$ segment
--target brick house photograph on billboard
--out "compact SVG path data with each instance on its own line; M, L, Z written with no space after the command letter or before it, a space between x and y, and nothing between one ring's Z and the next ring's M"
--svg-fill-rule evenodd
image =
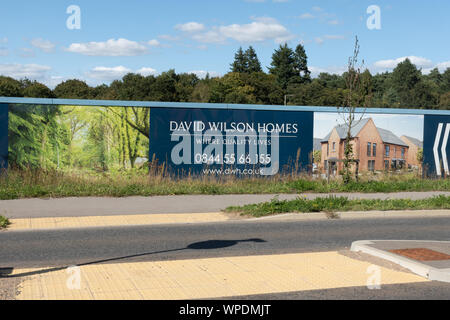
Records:
M351 129L351 143L355 160L359 163L358 168L359 172L381 172L392 171L399 172L403 171L420 170L421 166L423 150L423 116L409 115L365 114L356 116L356 120ZM332 113L316 113L314 128L314 166L317 173L329 173L336 176L343 168L343 161L345 157L345 145L348 129L342 114Z

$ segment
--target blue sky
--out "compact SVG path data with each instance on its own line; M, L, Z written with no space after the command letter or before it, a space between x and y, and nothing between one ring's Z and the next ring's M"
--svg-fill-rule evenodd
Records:
M44 82L51 87L64 80L72 78L82 79L93 85L110 82L121 77L128 72L138 72L146 75L160 73L173 68L178 72L194 72L201 76L208 72L214 75L222 75L228 72L236 50L240 47L254 46L264 67L270 66L272 52L284 41L292 47L303 42L309 58L309 65L314 76L322 71L340 73L345 69L348 58L352 53L355 35L359 36L361 48L360 57L365 60L365 65L374 73L390 70L406 57L410 57L425 73L435 67L443 71L450 66L450 18L450 2L446 0L421 1L417 0L322 0L229 0L225 1L207 0L169 0L163 1L145 0L94 0L50 0L32 1L17 0L13 1L2 1L0 13L0 74L21 78L26 77ZM370 15L366 12L369 5L377 5L381 11L381 30L368 30L366 22ZM65 12L70 5L77 5L81 11L81 30L67 29L66 22L70 15Z

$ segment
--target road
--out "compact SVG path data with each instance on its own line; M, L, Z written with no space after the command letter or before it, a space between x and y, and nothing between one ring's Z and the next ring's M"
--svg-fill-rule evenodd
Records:
M274 220L256 221L236 221L206 224L145 226L31 231L0 232L0 268L42 268L42 273L47 273L47 267L53 267L57 270L72 265L87 265L91 264L191 259L215 257L240 256L327 251L335 251L348 249L353 241L364 239L390 239L413 240L421 239L438 240L450 240L450 219L441 217L423 217L417 218L321 220L305 221L278 221ZM239 297L241 299L290 299L446 299L450 298L450 283L425 282L384 286L381 290L369 290L365 287L346 288L327 290L306 291Z
M210 224L143 226L30 231L0 232L0 267L11 267L15 268L61 266L76 265L111 259L106 262L174 260L213 257L328 251L348 249L353 241L366 239L431 240L450 240L450 219L443 217L424 217L418 218L321 220L305 221L276 221L271 220L259 221L235 221ZM259 239L256 241L244 241L249 239Z

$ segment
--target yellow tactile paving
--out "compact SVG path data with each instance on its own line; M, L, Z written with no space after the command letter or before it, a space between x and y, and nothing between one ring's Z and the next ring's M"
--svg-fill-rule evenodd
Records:
M86 299L117 300L126 299L167 300L212 298L259 294L351 287L367 285L369 263L349 258L334 252L314 253L214 258L187 260L123 263L80 266L80 289L69 289L66 284L70 274L63 270L38 274L30 276L20 285L18 299L32 300L39 299L61 300L68 299ZM400 272L380 267L381 285L421 282L428 280L413 274ZM37 269L16 269L12 274L17 275Z
M160 214L138 215L114 216L101 216L79 217L38 218L16 219L10 219L11 223L7 230L28 230L45 229L68 228L98 227L107 226L145 225L169 224L176 223L202 223L226 221L231 219L222 213L195 213L193 214Z

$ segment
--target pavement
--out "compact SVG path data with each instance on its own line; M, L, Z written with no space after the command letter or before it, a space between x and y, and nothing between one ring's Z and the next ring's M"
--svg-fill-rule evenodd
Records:
M171 196L139 197L112 198L104 197L66 198L32 199L10 200L0 200L0 214L12 218L74 217L128 215L153 214L200 213L219 212L228 206L238 206L269 201L276 197L282 200L291 200L301 196L311 200L318 197L337 196L344 196L350 199L423 199L441 195L450 196L450 192L401 192L399 193L350 193L316 194L307 193L301 194L277 194L255 195L193 195Z
M27 277L20 287L20 293L16 298L20 300L67 300L129 300L166 300L226 298L231 297L282 292L291 292L364 286L368 284L368 276L373 268L380 274L379 286L387 285L425 282L422 277L377 266L343 256L336 252L230 257L184 260L125 263L118 263L83 265L70 268L42 269L15 269L11 277Z
M441 241L411 240L407 241L401 240L365 240L353 242L351 249L352 251L361 252L393 262L413 272L418 275L426 278L432 281L440 281L450 283L450 241Z

